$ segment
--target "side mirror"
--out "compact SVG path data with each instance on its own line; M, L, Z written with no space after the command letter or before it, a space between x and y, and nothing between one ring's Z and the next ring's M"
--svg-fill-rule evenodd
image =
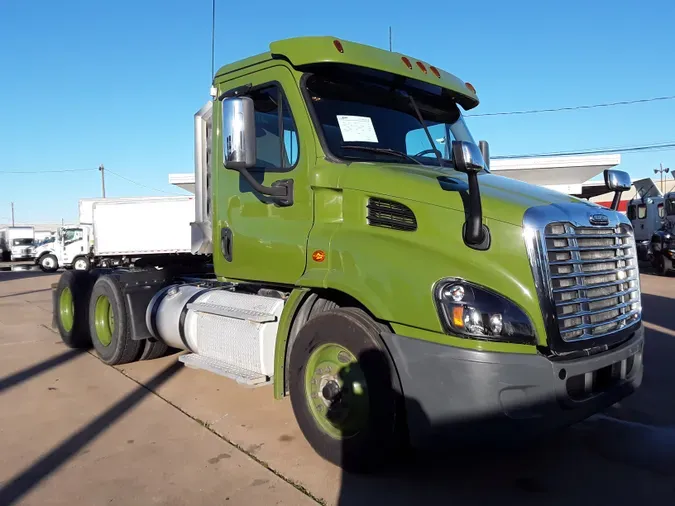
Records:
M631 179L628 173L623 171L618 170L606 169L604 172L604 178L606 187L610 190L615 192L611 207L612 210L617 210L620 204L621 194L625 191L630 189L632 185Z
M609 169L604 170L604 176L605 184L608 189L612 191L618 191L623 192L631 189L632 183L631 179L628 173L624 171Z
M452 148L453 163L456 170L467 174L468 178L469 194L468 210L463 230L464 242L470 247L480 250L485 250L489 248L490 242L489 230L482 224L482 208L478 178L478 173L485 168L485 163L480 149L476 144L464 141L452 141Z
M264 186L254 178L248 169L255 167L257 159L256 144L255 112L253 100L249 97L242 96L236 96L222 99L223 160L225 168L236 170L241 174L254 190L264 195L272 197L275 203L280 206L289 206L293 204L293 179L288 179L276 181L270 186Z
M465 173L476 173L484 169L485 165L483 157L479 148L476 144L464 141L452 141L452 151L454 167L456 170Z
M222 99L222 122L223 154L225 168L237 170L247 169L255 166L257 157L256 146L255 113L253 100L249 97L233 97Z
M484 140L480 140L479 143L479 148L485 164L489 171L490 165L490 161L489 146L488 142Z

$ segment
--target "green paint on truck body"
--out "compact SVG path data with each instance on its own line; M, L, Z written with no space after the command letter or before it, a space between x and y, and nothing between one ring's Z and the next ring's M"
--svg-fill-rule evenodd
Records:
M484 221L491 233L491 247L484 252L469 248L463 241L464 206L459 188L466 187L467 176L452 169L408 164L352 162L339 164L327 155L318 136L302 91L302 77L315 66L328 63L367 67L409 77L450 90L465 109L478 105L478 98L457 78L443 71L440 79L417 68L417 59L411 58L412 71L401 61L402 55L341 40L344 52L336 51L332 37L309 37L271 43L269 52L220 68L214 80L219 94L240 86L274 82L281 84L298 132L298 162L293 169L253 171L267 187L279 179L294 179L294 205L285 208L268 203L252 192L238 172L223 168L220 102L215 102L213 146L214 220L213 244L220 244L220 228L229 226L233 231L233 261L226 261L219 248L214 248L214 270L220 279L262 281L294 288L281 319L275 358L275 397L283 396L284 352L293 316L308 289L331 289L348 294L402 336L476 350L536 354L536 346L461 338L444 334L433 298L433 287L441 278L460 277L501 294L519 306L532 321L538 345L546 345L546 332L523 236L523 216L529 207L570 202L598 209L595 205L549 190L485 172L479 175ZM371 196L392 199L411 208L419 226L413 233L368 225L366 204ZM320 249L326 253L325 262L312 261L312 253Z

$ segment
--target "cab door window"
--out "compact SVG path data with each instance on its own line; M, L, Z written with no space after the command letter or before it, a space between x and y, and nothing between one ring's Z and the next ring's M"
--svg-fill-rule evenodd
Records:
M253 90L248 94L254 103L256 130L256 144L257 158L255 168L266 170L287 170L292 168L297 164L299 152L297 130L290 109L280 86L274 84Z
M647 207L645 204L641 204L637 206L637 217L638 219L642 219L646 218L647 214Z
M627 211L627 216L629 220L634 220L636 217L636 206L634 205L629 205Z

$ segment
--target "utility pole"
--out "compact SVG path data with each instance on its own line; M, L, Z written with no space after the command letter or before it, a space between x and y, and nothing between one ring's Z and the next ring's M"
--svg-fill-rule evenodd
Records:
M14 212L14 202L11 202L11 211L12 227L16 226L15 225Z
M664 177L664 172L665 174L669 173L670 169L668 168L663 168L663 164L661 163L659 169L654 169L654 173L657 174L661 173L660 174L660 189L662 194L665 194Z
M393 51L392 38L392 28L393 27L389 26L389 50L390 52Z
M101 172L101 179L102 193L102 197L105 198L106 197L105 188L104 166L102 163L99 167L99 171Z

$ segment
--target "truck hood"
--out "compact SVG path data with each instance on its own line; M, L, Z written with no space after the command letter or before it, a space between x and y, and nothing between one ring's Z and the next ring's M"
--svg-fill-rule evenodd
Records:
M468 196L467 175L454 170L430 167L390 164L352 163L340 178L339 185L343 188L353 189L375 194L416 201L464 212L463 200ZM490 219L521 226L525 211L531 207L552 204L560 204L574 202L594 208L599 208L596 204L552 190L490 173L483 172L478 175L484 217Z

